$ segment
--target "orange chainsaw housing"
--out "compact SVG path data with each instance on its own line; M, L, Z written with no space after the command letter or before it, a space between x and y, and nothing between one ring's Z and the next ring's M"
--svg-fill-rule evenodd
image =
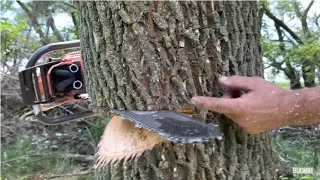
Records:
M32 54L27 63L25 68L19 72L19 78L21 93L24 104L32 106L37 119L43 123L49 125L59 124L95 116L95 113L89 110L82 111L51 117L42 112L67 103L89 99L86 90L86 81L84 72L84 68L81 56L80 51L76 51L66 54L59 58L49 58L48 62L42 63L37 62L45 55L52 52L63 51L80 48L80 40L72 40L74 41L60 42L48 44L40 48Z
M53 76L52 72L54 69L58 69L59 67L68 66L69 66L76 63L80 64L79 70L81 71L81 81L85 87L86 83L86 80L84 76L84 70L83 63L81 57L80 51L76 51L78 52L72 52L64 55L61 59L62 59L61 62L50 67L46 75L46 77L48 84L49 92L51 97L54 98L58 96L60 97L65 96L73 96L80 93L84 93L82 88L79 90L72 89L72 90L65 92L60 92L56 91L53 85L54 84L53 80ZM38 82L40 91L43 96L44 94L44 89L41 74L39 74L38 77Z

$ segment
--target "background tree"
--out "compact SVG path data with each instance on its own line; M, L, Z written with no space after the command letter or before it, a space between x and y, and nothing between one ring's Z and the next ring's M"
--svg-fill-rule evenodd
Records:
M261 14L264 13L264 17L262 23L262 32L263 36L262 41L264 51L263 55L269 63L268 67L273 67L275 72L282 71L290 81L290 85L291 89L297 89L302 87L300 80L302 75L305 87L315 87L316 70L320 65L320 49L319 32L319 13L311 14L310 11L316 1L312 0L304 8L302 5L302 1L291 0L279 1L276 3L269 3L266 1L262 1L260 10ZM274 24L274 28L270 26L270 19Z
M74 173L78 176L84 176L90 174L89 168L94 159L94 154L96 150L96 144L105 125L108 121L108 119L77 122L55 126L45 126L36 120L31 109L23 104L20 92L20 87L18 75L19 70L23 69L30 55L40 47L49 43L69 40L78 39L78 29L73 27L77 21L76 9L71 2L65 1L50 2L30 1L7 1L1 1L1 48L0 67L1 89L1 179L44 179L58 177L70 176L70 172ZM53 115L58 115L65 114L77 109L73 106L62 106L49 112ZM48 56L59 57L61 52L45 55L43 59L47 61ZM64 21L57 21L59 16L65 16ZM70 16L69 25L65 22Z
M105 2L88 2L80 1L79 5L81 48L88 81L87 88L92 99L94 111L105 111L109 108L124 108L134 110L149 110L166 109L177 111L194 95L221 96L223 90L217 81L219 74L230 75L263 76L263 67L261 56L258 10L257 2ZM107 167L97 176L109 179L252 179L275 179L275 167L272 161L273 157L270 132L257 135L249 135L223 116L202 110L199 116L202 121L218 123L224 135L224 140L197 144L185 144L173 143L161 145L130 162L122 162L117 165Z
M274 2L260 1L260 11L262 22L262 30L261 28L262 37L263 55L267 63L264 67L271 67L274 74L278 74L282 71L290 81L290 89L298 89L304 87L311 87L316 86L316 79L318 75L318 82L320 82L319 74L320 70L320 44L319 11L317 11L319 5L319 1L305 1L287 0ZM284 127L277 130L274 134L273 144L275 150L280 157L294 167L313 167L314 171L313 178L316 179L320 177L319 170L319 140L320 134L319 125L297 127L297 126Z

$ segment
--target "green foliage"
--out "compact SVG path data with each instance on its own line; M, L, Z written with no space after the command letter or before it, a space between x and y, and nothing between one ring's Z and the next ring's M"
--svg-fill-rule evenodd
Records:
M309 175L305 176L303 176L298 179L300 180L313 180L313 177Z
M308 42L304 43L304 44L299 46L295 46L291 49L288 52L288 56L291 56L294 62L295 61L297 63L310 62L308 63L320 66L320 45L319 40L313 39L309 39Z
M261 44L263 48L263 56L268 58L269 60L274 59L278 59L284 55L283 51L278 47L283 46L285 45L282 42L270 40L264 36L261 39Z
M294 0L282 0L280 1L276 1L275 9L280 16L285 16L289 17L290 20L294 19L295 18L296 18L294 10L293 1Z
M10 10L14 10L15 8L13 6L14 1L8 0L2 0L1 2L1 14L4 14L2 12L4 12Z
M92 122L94 125L95 126L90 126L90 128L89 129L93 139L97 141L100 141L102 135L104 131L105 127L108 123L110 121L111 117L108 117L102 120L98 119L92 121Z
M27 23L24 21L22 21L17 23L7 20L9 19L2 18L1 21L1 60L6 59L11 56L16 45L17 44L23 44L26 40L26 38L21 36L21 34L27 30ZM21 37L21 38L17 38L17 37Z
M32 13L32 17L24 10L14 1L1 1L1 61L11 62L15 60L27 57L36 50L45 44L59 41L58 40L57 35L47 26L48 14L53 16L58 14L63 13L71 17L71 13L76 13L77 9L68 1L60 2L62 1L22 1L25 5ZM78 33L72 22L70 25L61 29L60 34L67 40L73 40L79 38ZM38 21L41 30L45 37L40 37L37 31L35 31L36 27L33 26L34 20ZM55 22L57 27L59 23Z

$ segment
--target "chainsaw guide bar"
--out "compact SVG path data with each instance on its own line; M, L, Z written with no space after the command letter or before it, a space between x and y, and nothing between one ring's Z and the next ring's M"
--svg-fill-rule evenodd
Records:
M188 116L184 115L171 111L164 110L158 111L138 111L120 110L112 109L111 112L117 114L123 118L132 121L136 127L140 128L144 128L149 130L154 133L167 139L174 142L187 143L207 142L216 139L221 140L222 136L218 126L213 124L207 124L194 119Z

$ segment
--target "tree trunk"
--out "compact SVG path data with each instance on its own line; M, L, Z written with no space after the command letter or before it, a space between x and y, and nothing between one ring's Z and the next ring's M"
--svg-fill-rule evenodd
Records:
M300 78L298 79L290 79L290 89L294 90L299 89L303 88L302 87L301 83L300 82Z
M220 74L228 75L263 76L258 18L257 2L105 2L90 2L80 1L78 5L80 17L81 47L88 83L87 89L92 99L93 106L95 111L105 111L109 108L124 108L132 110L147 110L166 109L177 111L194 95L221 96L223 90L217 81ZM108 166L99 173L98 177L104 179L199 179L274 179L275 168L272 161L273 155L271 144L271 137L269 133L264 133L257 135L249 135L223 116L218 114L201 110L201 121L218 123L224 135L224 140L195 144L179 144L173 143L160 145L129 162L121 162L116 165Z
M320 67L316 68L318 69L317 74L318 82L320 85Z
M300 77L294 74L294 75L289 77L288 75L288 77L290 81L290 89L294 90L297 89L301 89L302 87L300 80Z
M314 74L316 73L315 70L315 66L313 65L309 62L303 62L302 67L302 76L304 80L304 86L310 88L310 87L314 87L316 86L315 79L316 75Z
M290 62L291 61L286 61L286 66L288 67L284 68L281 68L281 65L280 65L275 68L282 69L284 73L290 81L290 89L301 89L302 87L300 80L300 76L298 72L293 68Z

